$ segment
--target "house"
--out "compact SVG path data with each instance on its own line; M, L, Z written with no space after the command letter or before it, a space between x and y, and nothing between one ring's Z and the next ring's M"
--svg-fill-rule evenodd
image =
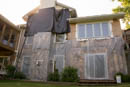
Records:
M130 57L130 29L126 29L128 30L124 30L123 35L125 42L125 49L126 59L128 71L128 74L130 74L130 63L129 65Z
M49 72L54 72L54 65L58 69L59 73L63 71L64 67L71 66L72 66L78 69L78 74L80 78L80 79L101 80L113 80L116 73L121 72L125 74L127 73L127 68L124 50L124 41L122 36L122 32L119 19L123 18L124 14L123 13L113 14L100 15L81 17L77 17L75 9L70 7L56 2L56 4L55 8L59 9L68 8L71 15L69 19L68 19L70 24L71 30L71 32L61 34L49 32L38 32L32 36L26 36L26 40L23 48L21 56L20 61L23 61L20 63L21 67L21 71L25 73L28 78L32 80L36 80L47 81L47 77ZM39 8L36 8L24 16L24 20L28 20L29 16L33 15L38 13Z
M15 64L15 60L17 57L16 58L18 51L18 46L20 35L20 29L17 27L7 19L3 16L1 14L0 16L0 75L3 74L5 74L5 67L9 64Z

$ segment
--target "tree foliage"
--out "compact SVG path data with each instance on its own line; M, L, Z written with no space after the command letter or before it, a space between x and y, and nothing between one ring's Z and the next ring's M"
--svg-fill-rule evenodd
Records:
M123 21L125 22L127 30L129 27L130 29L130 0L117 0L122 4L116 8L113 9L113 11L114 13L123 12L125 13L125 16ZM116 0L112 0L114 1Z

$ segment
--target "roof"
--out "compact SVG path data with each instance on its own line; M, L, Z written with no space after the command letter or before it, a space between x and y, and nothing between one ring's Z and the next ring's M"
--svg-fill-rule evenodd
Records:
M0 21L8 25L18 31L20 31L18 27L16 27L16 25L11 22L6 18L2 15L0 13Z
M79 23L92 22L101 21L110 20L117 19L124 18L124 15L126 14L122 13L117 13L115 14L108 14L100 15L88 16L84 17L70 18L69 21L71 23Z
M61 7L70 9L71 13L73 16L73 17L77 17L76 9L71 7L58 2L56 2L56 6L61 6ZM26 22L28 18L28 17L36 13L37 13L37 12L40 8L40 6L38 6L23 16L23 18Z

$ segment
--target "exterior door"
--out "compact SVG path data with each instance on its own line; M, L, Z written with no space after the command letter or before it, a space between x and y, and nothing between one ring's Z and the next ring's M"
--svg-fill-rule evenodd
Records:
M86 63L85 67L86 71L86 79L106 79L107 77L107 67L106 56L103 54L90 54L86 56Z
M60 74L63 70L64 68L64 55L55 55L54 64L54 69L57 69Z
M32 57L29 56L25 56L23 60L22 72L26 75L29 75L30 61L30 58Z

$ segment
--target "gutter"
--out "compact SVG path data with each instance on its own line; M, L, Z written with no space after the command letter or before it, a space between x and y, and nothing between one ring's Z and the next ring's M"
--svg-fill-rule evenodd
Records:
M119 19L124 18L125 14L123 13L119 13L115 14L108 14L100 15L88 16L84 17L70 18L69 21L71 23L81 23L90 22L101 21L108 20Z

